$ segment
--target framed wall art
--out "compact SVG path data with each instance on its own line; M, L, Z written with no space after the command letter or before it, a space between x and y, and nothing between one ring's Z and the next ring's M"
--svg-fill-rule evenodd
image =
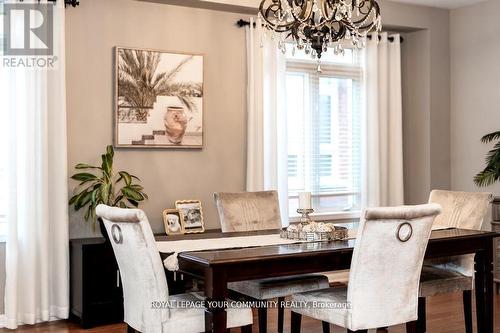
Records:
M179 210L175 209L165 209L163 212L163 218L165 229L166 234L169 235L183 234L184 232L182 225L183 218L182 214Z
M183 218L182 222L182 226L185 233L199 233L204 232L204 224L202 206L200 200L180 200L175 202L176 209L180 211Z
M115 47L115 147L151 148L203 148L203 84L204 62L203 55L195 54L187 54L155 50L133 48Z

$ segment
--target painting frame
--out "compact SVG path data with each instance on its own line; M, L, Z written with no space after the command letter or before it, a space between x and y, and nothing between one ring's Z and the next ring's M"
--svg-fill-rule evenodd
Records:
M166 235L180 235L184 234L183 221L184 218L181 211L177 209L165 209L162 214L163 215L163 219L165 231ZM178 231L172 230L169 218L172 215L177 216L179 225L179 229Z
M114 83L114 87L113 98L114 102L113 111L113 146L116 148L154 149L195 149L200 150L204 149L205 139L205 104L205 95L206 91L205 87L206 67L206 61L204 53L169 50L148 48L121 46L115 46L113 51L114 69L113 77ZM151 52L157 53L184 56L201 57L201 64L202 68L201 73L201 101L200 105L201 109L200 114L201 132L199 136L202 143L196 145L190 144L137 144L120 142L120 123L119 110L120 106L119 85L119 72L120 74L119 63L120 51L123 50ZM150 134L154 136L154 132Z
M183 215L182 226L185 234L198 233L204 233L205 229L202 204L200 200L176 200L175 205L176 209L180 211ZM189 220L191 214L186 210L198 210L198 212L194 212L195 214L194 219L199 219L199 221L194 222Z

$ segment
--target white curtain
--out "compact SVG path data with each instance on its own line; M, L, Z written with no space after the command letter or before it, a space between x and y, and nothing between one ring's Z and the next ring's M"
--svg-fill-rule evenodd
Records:
M251 18L251 25L246 29L247 43L247 178L246 187L247 191L278 190L279 195L282 220L284 225L288 225L287 147L285 97L286 60L284 55L276 46L277 41L270 34L266 35L259 21L254 28L254 20Z
M404 204L403 163L402 110L401 65L401 52L400 35L396 34L389 36L394 40L390 41L387 32L379 35L373 34L372 39L368 41L365 53L366 113L366 131L364 161L364 176L363 203L364 207L377 206L394 206Z
M14 330L19 324L32 324L44 321L67 318L69 311L69 251L68 234L66 132L64 32L65 28L64 15L64 1L58 1L53 10L54 16L54 53L57 58L54 69L28 69L19 67L15 69L1 68L0 79L3 85L0 94L0 103L3 116L1 121L8 121L8 132L7 165L8 201L6 217L8 226L6 252L5 314L2 319L3 325ZM21 22L14 22L16 26L16 33L22 34L24 27Z

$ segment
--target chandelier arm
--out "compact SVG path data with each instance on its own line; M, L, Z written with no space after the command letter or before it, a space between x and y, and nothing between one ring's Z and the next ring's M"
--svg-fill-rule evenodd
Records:
M338 7L334 9L331 9L331 13L328 12L330 6L330 2L326 0L322 0L322 6L321 10L324 18L326 21L330 21L333 20L338 11Z
M299 49L305 46L306 54L311 53L312 57L321 58L323 52L326 52L329 43L336 42L352 37L351 43L356 47L361 48L365 44L363 39L371 30L380 30L380 8L376 0L262 0L259 7L259 14L264 18L264 26L268 29L287 36L280 35L280 41L291 38L296 42ZM335 54L344 52L341 44L335 44ZM283 52L284 48L281 42L279 47Z
M304 4L305 3L299 4L295 4L299 9L300 7L300 12L298 16L295 12L295 7L291 6L290 14L291 14L294 19L295 20L301 23L303 23L307 22L310 18L312 10L312 5L309 9L309 12L307 6L303 8Z
M268 25L272 27L276 32L283 33L288 31L292 29L294 22L283 24L276 22L271 21L268 17L272 16L271 12L275 13L283 10L280 0L273 0L273 4L272 4L265 10L264 7L266 1L263 0L259 7L259 11L260 15Z
M380 8L378 4L378 3L375 2L375 0L369 0L369 5L367 9L366 8L366 12L362 10L367 6L365 5L368 2L365 0L359 4L358 9L361 14L366 15L370 13L374 8L377 12L377 14L380 14Z
M361 26L366 26L365 24L369 16L366 16L356 21L349 21L343 20L346 22L347 22L352 25L352 26L357 28L360 29L363 27ZM376 18L377 16L375 14L374 20L370 23L366 25L375 24L376 24Z

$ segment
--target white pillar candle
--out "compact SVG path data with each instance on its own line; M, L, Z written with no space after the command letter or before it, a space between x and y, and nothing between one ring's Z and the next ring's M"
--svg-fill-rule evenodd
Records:
M300 192L299 195L299 209L312 209L311 197L311 193L309 192Z

